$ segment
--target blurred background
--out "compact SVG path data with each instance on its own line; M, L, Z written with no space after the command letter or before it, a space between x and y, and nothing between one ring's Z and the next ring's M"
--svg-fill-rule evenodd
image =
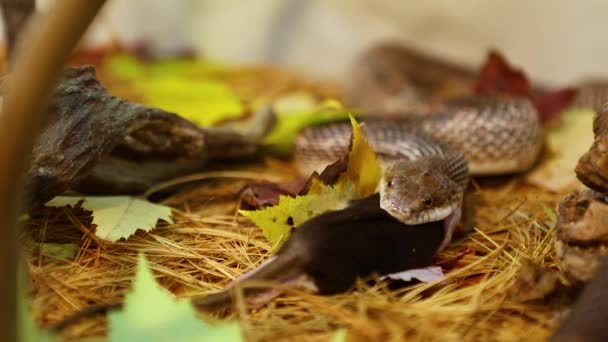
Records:
M362 50L375 42L390 39L399 41L454 62L476 67L480 64L489 48L497 48L515 65L522 67L534 81L556 86L593 76L607 76L608 26L605 16L608 11L608 2L599 0L575 2L564 0L504 1L495 0L425 1L401 0L270 0L260 1L178 0L174 1L150 0L139 2L124 0L110 0L83 43L88 47L104 45L117 40L126 44L146 42L158 53L167 54L186 49L211 58L233 63L274 63L304 72L314 77L339 80L343 78L353 57ZM38 8L43 10L51 0L38 1Z

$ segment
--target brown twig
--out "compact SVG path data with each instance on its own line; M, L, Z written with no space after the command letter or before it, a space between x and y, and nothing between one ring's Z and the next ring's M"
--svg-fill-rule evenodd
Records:
M62 67L72 50L103 4L104 0L63 0L55 2L48 14L34 19L15 52L13 75L10 81L0 121L0 165L4 165L0 177L0 223L3 234L0 247L0 295L3 308L0 314L0 330L7 341L16 340L15 299L17 249L16 244L16 219L21 207L23 174L35 139L41 126L42 119L39 115Z

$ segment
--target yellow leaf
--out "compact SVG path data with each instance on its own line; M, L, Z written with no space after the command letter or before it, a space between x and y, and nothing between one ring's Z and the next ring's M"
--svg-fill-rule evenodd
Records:
M313 97L304 93L292 93L276 100L273 106L278 119L276 125L264 140L264 142L273 152L281 154L288 154L292 152L293 144L295 136L304 128L309 126L342 119L346 115L347 111L339 101L330 99L317 104Z
M559 126L548 131L546 143L549 155L540 165L527 176L527 180L533 184L551 191L561 191L570 189L579 185L576 175L574 170L580 157L587 151L593 142L593 120L595 113L592 109L583 109L581 110L573 110L565 112L561 117L561 122Z
M163 220L169 223L173 222L171 218L171 208L149 202L145 200L128 196L90 196L86 197L58 196L45 204L45 206L56 207L70 206L73 207L80 203L83 209L92 212L93 219L92 223L96 225L95 235L102 239L115 242L122 238L127 238L132 235L139 229L146 231L152 230L156 226L158 219Z
M223 120L241 117L245 111L244 106L236 95L223 82L209 79L195 79L166 77L148 79L139 86L142 91L145 104L163 109L167 111L174 112L200 126L209 126Z
M353 141L349 157L348 169L343 177L347 177L348 181L343 184L354 184L356 188L355 192L361 197L366 197L376 192L377 186L382 174L382 169L375 153L366 140L360 127L352 116L350 116L351 123L353 130Z
M375 192L381 177L381 168L374 152L365 139L361 130L356 121L351 116L351 122L353 129L353 141L352 148L349 154L349 161L346 172L341 175L337 183L333 186L324 184L313 178L308 194L296 197L286 196L281 196L278 205L255 211L239 211L243 215L250 219L263 230L265 236L277 247L288 239L292 228L299 226L308 220L327 211L343 209L349 201L369 196Z
M149 63L142 62L130 55L120 55L110 58L106 63L106 68L117 77L130 81L131 86L141 92L142 102L147 105L157 107L167 111L175 113L201 126L209 126L224 120L239 118L246 112L245 107L240 98L231 90L222 74L223 69L219 64L188 59L180 60L166 60Z

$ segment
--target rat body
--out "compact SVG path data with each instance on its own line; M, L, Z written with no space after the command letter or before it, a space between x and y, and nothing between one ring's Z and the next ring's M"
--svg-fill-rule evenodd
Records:
M305 276L313 281L319 294L334 294L346 291L352 286L357 278L376 273L383 275L429 266L442 243L445 233L444 222L440 221L411 226L406 226L379 207L379 194L364 199L354 201L345 209L328 212L311 219L295 229L291 237L274 256L255 270L236 280L234 284L221 292L192 300L193 306L203 311L213 311L229 307L232 305L233 289L236 285L245 285L252 281L271 281L288 284L290 280ZM83 318L105 313L110 310L122 307L118 304L95 306L80 311L55 325L54 330L59 330ZM248 297L265 290L243 287L243 294Z

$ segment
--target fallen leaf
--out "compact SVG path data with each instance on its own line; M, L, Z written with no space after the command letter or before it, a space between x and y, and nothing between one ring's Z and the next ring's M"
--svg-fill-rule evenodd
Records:
M74 243L42 243L40 246L40 251L43 256L50 256L55 258L66 259L70 259L70 260L74 259L77 254L79 250L80 246Z
M265 181L248 185L240 194L240 200L251 208L257 209L278 204L281 195L293 195L279 184Z
M171 208L161 205L152 203L140 198L128 196L89 196L85 197L73 196L58 196L45 204L45 206L56 207L61 207L68 206L75 207L79 202L83 209L92 212L93 219L92 223L97 226L95 233L99 238L112 242L115 242L122 238L127 238L132 235L139 229L146 231L152 230L156 226L158 219L163 220L169 223L173 223L171 216Z
M340 192L332 186L326 185L315 179L312 183L308 195L294 197L288 196L280 196L278 205L267 207L261 210L250 211L240 210L239 213L253 221L258 227L262 228L265 237L277 248L289 238L291 229L300 225L308 220L329 210L333 210L340 209L346 206L347 202Z
M40 329L35 322L31 311L29 307L30 300L28 298L26 294L27 283L26 276L27 271L26 266L20 263L18 268L17 305L17 317L18 323L17 327L18 341L23 342L57 342L60 340L55 336L47 331Z
M359 194L359 198L369 196L375 192L379 181L382 176L382 170L378 159L374 150L368 144L360 127L351 115L350 119L353 131L353 142L348 157L348 163L347 170L344 176L346 180L342 182L347 186L351 184L355 186L354 193ZM337 184L341 183L340 179Z
M559 117L563 110L569 107L576 97L577 91L572 88L559 89L561 90L546 93L536 97L533 101L534 105L538 112L541 122L545 124L546 126L558 121Z
M527 97L530 97L532 93L530 84L525 74L521 71L512 67L502 55L495 50L491 50L488 54L486 61L479 73L475 86L475 94L489 95L504 94Z
M345 109L339 101L335 100L327 100L320 103L314 103L314 107L310 97L306 98L302 94L297 97L293 97L286 99L279 98L274 105L274 110L277 116L277 122L274 128L263 141L271 151L280 154L288 154L292 152L294 140L296 136L303 128L344 118L349 110Z
M250 219L263 230L264 234L277 248L289 238L290 231L310 219L327 211L343 209L352 200L367 197L375 192L381 177L381 167L373 149L369 146L356 120L351 115L351 122L353 129L353 138L350 150L348 154L348 163L346 171L340 175L335 185L325 184L313 176L308 186L308 192L304 195L294 197L290 196L280 196L278 205L267 207L261 210L251 211L240 210L240 213Z
M347 330L345 329L338 329L335 333L331 340L333 342L346 342L347 334Z
M549 228L553 228L556 227L557 221L557 215L556 211L548 206L544 203L543 202L539 202L539 204L547 217L549 221Z
M147 63L129 55L117 55L109 59L106 63L106 68L116 77L126 80L140 93L141 101L146 105L160 108L164 110L177 113L181 116L201 126L208 126L229 119L241 118L247 112L241 99L231 90L226 81L221 76L222 66L211 62L188 59L165 60Z
M475 86L475 93L481 95L492 95L517 96L529 98L533 103L539 115L541 122L547 125L556 121L563 110L569 107L576 97L577 91L571 88L562 89L546 93L535 97L528 79L524 72L513 67L501 54L494 50L490 50L487 59L480 71Z
M187 300L177 301L157 284L145 258L140 253L136 277L132 291L126 295L123 311L114 311L109 314L109 326L108 341L180 341L184 342L191 341L242 341L239 324L235 322L215 325L209 325L198 319L191 303Z
M423 268L417 269L413 269L391 274L381 277L381 279L389 279L405 281L411 281L415 279L424 282L431 282L443 279L445 276L443 272L441 267L435 266Z
M560 124L556 127L549 129L546 141L549 156L543 160L537 168L527 175L526 179L530 183L548 190L557 192L580 186L574 171L579 159L589 148L593 142L593 120L595 113L592 109L584 109L567 111L562 115Z
M179 78L172 76L161 76L152 78L141 78L145 80L139 85L143 95L143 101L146 105L156 107L179 114L180 116L201 126L209 126L224 120L240 118L245 112L245 107L241 101L229 88L224 82L210 79L199 79Z

